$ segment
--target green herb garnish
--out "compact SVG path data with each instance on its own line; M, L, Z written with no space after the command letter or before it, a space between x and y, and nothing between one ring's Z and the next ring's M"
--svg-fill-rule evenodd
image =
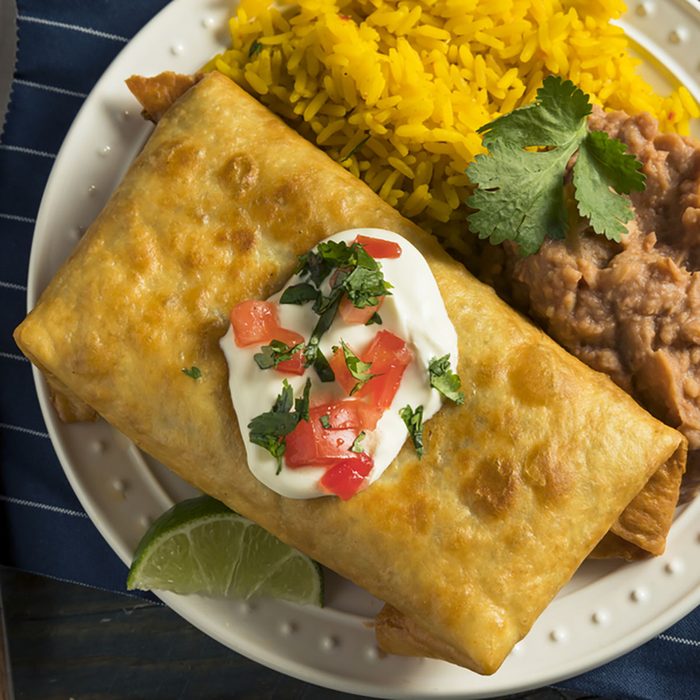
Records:
M283 382L283 388L274 403L271 410L252 419L248 425L250 441L264 448L276 459L278 475L282 468L282 459L286 448L285 437L292 432L300 420L309 420L309 399L311 382L308 378L302 396L294 400L292 388L286 379ZM291 411L293 404L295 410Z
M326 413L325 415L320 416L319 421L323 428L326 429L330 429L331 425L329 417Z
M285 303L304 303L313 300L313 310L320 316L304 350L305 366L313 365L323 381L332 381L335 377L319 349L320 339L333 323L343 297L347 296L355 307L360 308L377 305L381 297L391 294L392 285L384 279L380 264L366 252L362 244L354 243L348 246L345 242L328 241L318 244L316 249L300 257L296 272L303 278L308 276L310 282L294 285L287 289L280 300ZM332 272L329 294L322 294L320 287ZM289 291L288 302L283 301Z
M263 46L256 38L251 44L248 51L248 58L252 58L256 55L262 50Z
M378 312L374 312L372 316L369 319L369 320L363 325L368 326L373 324L382 325L383 323L382 319Z
M362 267L357 267L343 280L342 285L348 297L356 308L365 308L369 306L376 306L379 302L380 298L390 293L388 288L392 287L384 280L383 273L378 269L374 270Z
M195 380L200 379L202 375L201 371L197 366L193 366L189 368L182 368L182 372L189 377Z
M577 153L572 180L579 215L588 219L593 231L617 242L626 231L625 223L633 217L633 212L625 193L644 190L645 177L636 158L625 152L625 145L601 132L589 131L587 119L592 110L588 97L570 81L549 75L538 92L535 103L502 116L479 129L489 154L477 156L467 170L468 177L478 188L466 202L474 211L468 218L470 229L494 245L510 239L517 244L521 254L528 255L538 251L546 236L561 239L566 234L567 212L565 197L565 180L570 159Z
M289 287L285 289L280 299L280 304L290 304L301 305L311 301L316 301L320 293L312 284L306 283L301 283Z
M328 361L319 348L317 348L316 355L313 362L313 366L319 378L322 382L331 382L335 380L335 374Z
M461 381L458 375L453 372L450 366L449 354L438 358L432 359L429 364L429 369L430 384L444 396L458 404L464 404L464 395L461 390Z
M365 431L361 431L357 436L353 442L349 450L355 453L363 453L364 449L361 445L362 441L365 439L366 435Z
M300 352L304 344L300 343L291 347L281 341L276 340L272 340L269 345L263 346L260 353L254 354L254 360L260 369L268 369L277 367L282 362L290 360L295 353Z
M350 374L356 381L356 383L350 392L351 396L359 390L371 379L376 376L370 372L371 367L371 363L363 362L359 357L355 355L345 342L341 340L341 344L346 366ZM339 348L333 347L334 353Z
M423 428L422 424L423 418L423 406L421 405L414 409L409 405L399 410L399 415L405 423L415 449L419 457L423 457Z

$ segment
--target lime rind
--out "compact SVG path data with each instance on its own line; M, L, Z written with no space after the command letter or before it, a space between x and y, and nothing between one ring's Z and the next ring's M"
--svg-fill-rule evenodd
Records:
M228 598L248 598L252 596L267 596L302 604L323 605L323 578L320 566L308 557L285 544L257 525L237 514L213 498L202 496L175 505L154 522L137 547L127 580L127 588L143 590L159 589L184 594L195 593Z

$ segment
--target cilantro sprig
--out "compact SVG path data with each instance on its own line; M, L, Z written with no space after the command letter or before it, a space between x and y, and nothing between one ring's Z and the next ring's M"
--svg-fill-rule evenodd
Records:
M392 285L384 279L380 263L367 253L360 243L354 242L349 245L345 242L327 241L319 244L315 249L300 257L296 273L305 281L291 286L284 291L280 299L281 304L302 304L313 302L313 310L319 317L317 322L303 351L306 366L313 365L322 381L334 381L334 374L319 346L321 339L333 323L343 298L347 297L356 308L364 308L377 305L382 297L391 294ZM381 318L375 313L370 321L381 324ZM326 295L321 288L328 279L329 290Z
M301 397L294 399L292 388L286 379L283 382L283 389L276 399L270 411L261 414L252 419L248 426L250 441L264 448L277 460L277 474L281 472L283 458L286 448L285 437L295 429L300 420L309 420L309 403L311 382L308 377Z
M410 405L406 405L405 407L399 410L399 414L406 426L415 449L419 457L423 456L424 449L423 442L423 406L421 405L414 409Z
M449 353L439 358L433 358L429 363L428 372L429 370L430 385L442 394L442 395L460 405L464 403L464 395L461 389L461 381L459 376L452 371L450 364L450 357Z
M479 129L489 154L477 156L466 172L477 188L466 203L475 211L467 217L471 231L494 244L514 240L523 256L537 252L546 237L562 239L566 235L567 215L565 182L570 160L576 155L572 176L573 192L579 215L588 219L593 230L617 242L626 231L625 225L633 216L631 205L624 195L645 189L645 178L638 160L626 152L624 144L602 132L590 131L586 120L592 109L587 95L570 81L549 75L544 81L533 104L516 110L489 123Z

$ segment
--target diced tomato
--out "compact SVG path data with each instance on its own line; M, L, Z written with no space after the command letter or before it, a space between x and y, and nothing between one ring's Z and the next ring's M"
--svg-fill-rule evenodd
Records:
M286 435L285 461L286 465L291 468L297 468L307 466L313 466L317 465L314 433L310 421L301 420L290 434Z
M338 462L328 469L320 481L320 485L328 492L337 495L343 500L347 500L356 494L373 466L373 459L365 454L358 454L349 459Z
M234 332L235 343L240 347L244 347L252 345L267 346L272 340L277 340L291 347L304 342L303 336L296 332L288 329L282 328L279 323L275 304L265 301L248 300L240 303L231 311L230 317ZM276 369L280 372L289 374L302 375L305 371L301 350L293 355L291 359L279 363Z
M364 400L359 400L355 402L360 424L365 430L374 430L384 411Z
M366 324L369 320L378 310L383 303L384 297L380 297L377 305L361 308L356 308L348 297L344 297L341 302L339 309L339 313L341 317L346 323L353 324Z
M308 466L329 466L339 461L352 459L358 454L349 450L361 431L374 429L380 414L372 407L362 402L351 400L344 400L339 402L311 407L309 414L309 421L300 421L296 427L286 438L285 460L288 467L293 468ZM325 428L321 422L322 416L326 416L330 427Z
M400 245L394 242L388 241L378 238L361 235L358 235L354 242L361 244L367 253L372 257L376 259L387 258L399 258L402 252Z
M290 359L279 363L276 368L279 372L298 375L303 375L305 371L304 360L301 348ZM290 348L304 342L303 336L291 330L278 327L273 332L273 337L269 340L277 340L284 343Z
M377 334L366 350L362 354L362 360L371 364L371 373L377 376L368 381L354 396L358 399L367 399L370 404L379 409L386 410L391 404L400 384L404 371L413 359L413 354L405 341L389 331L381 330Z
M390 406L397 391L406 368L414 358L411 350L403 340L389 331L380 330L364 352L357 355L365 362L371 363L370 372L376 376L370 380L352 396L358 399L365 399L371 407L379 411L379 415ZM338 348L329 359L329 363L335 374L336 380L348 396L357 383L348 370L342 348Z
M290 468L297 468L305 466L328 466L342 459L349 459L357 454L350 451L352 445L361 430L356 414L344 413L339 409L335 413L336 426L331 421L331 428L327 429L323 427L320 421L321 416L330 415L333 405L323 405L310 408L309 422L301 420L296 427L286 438L285 461Z
M329 359L329 364L335 375L335 379L348 396L357 383L348 370L345 359L344 353L341 347L338 347L333 353Z
M268 343L272 338L272 332L279 326L275 305L267 301L247 300L236 305L230 313L230 318L233 328L236 343L240 348L255 344L263 345Z

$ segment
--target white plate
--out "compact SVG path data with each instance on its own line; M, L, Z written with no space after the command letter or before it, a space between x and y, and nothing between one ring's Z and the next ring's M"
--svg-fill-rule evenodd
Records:
M667 555L647 562L627 565L612 562L586 563L544 613L494 676L486 678L443 662L379 655L368 622L381 605L366 593L330 573L328 577L328 606L322 610L296 607L278 602L232 603L191 596L161 595L168 605L207 634L258 662L304 680L343 691L385 697L487 697L543 686L592 668L622 654L660 632L700 603L700 499L679 515L670 536ZM66 137L46 187L37 221L29 272L29 308L106 200L150 131L122 80L133 73L152 74L168 69L191 72L218 50L227 37L219 34L232 4L223 0L175 0L150 22L119 55L92 91ZM125 564L149 522L177 500L192 494L191 488L145 456L106 423L65 425L54 416L44 381L35 370L38 393L49 432L69 480L90 517ZM665 63L699 97L700 43L689 41L691 31L697 33L700 19L688 0L639 3L624 22L637 42ZM663 83L664 76L651 70L650 77Z

